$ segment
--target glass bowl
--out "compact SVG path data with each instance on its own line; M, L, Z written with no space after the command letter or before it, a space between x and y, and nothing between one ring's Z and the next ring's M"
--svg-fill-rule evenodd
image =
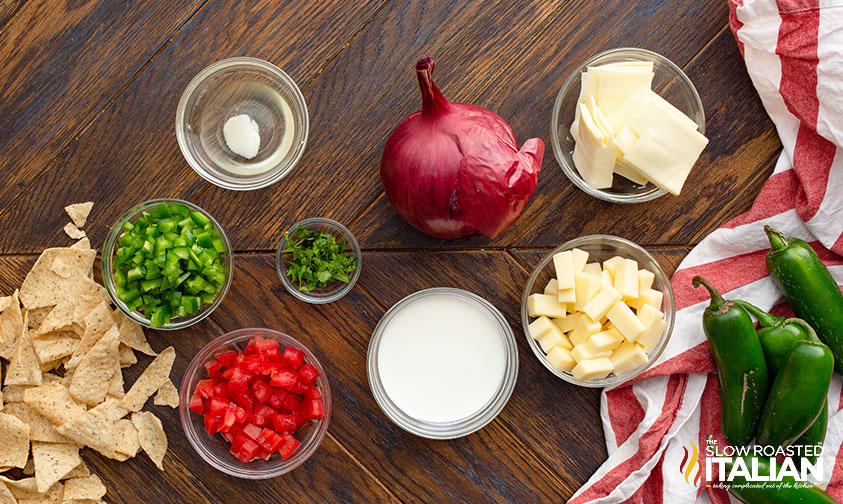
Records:
M468 435L482 428L494 419L502 410L508 401L514 389L518 373L518 350L512 330L506 319L495 306L476 294L455 288L432 288L413 293L395 304L386 312L377 325L370 341L367 357L367 372L371 390L378 404L387 417L404 430L421 437L432 439L453 439ZM503 377L495 393L486 405L475 413L465 418L450 422L433 422L414 418L400 409L388 395L381 379L378 362L380 341L387 326L396 314L409 305L428 296L449 296L469 301L487 313L499 328L505 351L505 368Z
M253 58L239 57L219 61L207 67L194 77L181 96L176 113L176 136L185 159L198 174L215 185L231 190L252 190L268 186L280 180L292 170L303 154L308 137L309 121L305 99L295 83L285 72L268 62ZM223 126L229 118L246 112L258 125L260 132L260 150L255 158L247 159L236 154L228 148L223 135Z
M338 282L306 292L299 291L298 287L286 274L286 268L289 254L283 252L287 245L285 235L280 239L276 254L276 270L286 290L298 299L314 304L324 304L338 300L352 290L360 275L362 267L362 254L358 243L352 233L344 226L338 222L325 218L310 218L298 222L289 228L287 232L290 236L295 237L295 231L300 225L306 229L328 233L339 239L343 238L347 241L345 251L350 251L356 262L356 268L349 278L349 283Z
M301 465L316 451L326 434L332 410L330 387L323 368L314 355L301 343L289 335L273 330L261 328L246 328L227 333L213 340L198 352L189 365L183 378L179 392L179 411L182 427L191 445L201 458L217 470L235 477L252 480L273 478L289 472ZM298 429L294 435L302 444L288 460L283 460L277 455L272 457L267 461L257 459L247 463L242 462L230 453L230 444L220 435L209 436L204 427L203 416L189 410L188 406L193 393L199 381L208 377L204 365L220 353L228 351L243 351L248 342L256 336L277 341L284 346L288 346L301 350L305 355L305 361L310 363L320 373L315 384L322 394L324 407L324 417Z
M669 341L674 325L676 307L673 290L668 277L658 262L642 247L628 240L619 237L607 235L591 235L568 241L545 256L529 277L522 296L521 311L522 326L529 345L536 357L551 373L564 380L576 385L594 388L611 387L631 380L649 368L659 357ZM555 274L552 257L558 252L578 248L590 254L589 262L602 262L616 255L636 260L640 269L647 269L654 273L653 289L663 292L663 301L660 309L664 314L667 325L654 349L648 356L648 362L626 373L620 374L611 374L605 378L583 381L575 379L571 373L557 370L549 363L538 341L531 337L528 327L531 321L527 308L528 297L532 294L543 293L544 287Z
M111 228L107 236L103 247L101 264L103 281L113 303L127 316L134 321L146 327L161 330L170 330L181 329L192 325L202 320L212 313L222 301L229 289L233 278L233 261L230 242L220 224L208 213L200 207L190 202L178 199L164 198L150 200L142 203L124 213ZM154 208L158 203L173 204L182 204L204 215L213 223L225 246L226 253L222 254L223 260L226 270L226 278L217 293L212 303L201 306L198 312L192 315L172 318L170 322L162 327L152 328L150 320L138 311L130 311L124 302L117 297L113 277L113 259L116 252L119 237L123 231L122 227L125 222L133 222L144 212Z
M636 184L619 175L614 177L613 186L607 189L593 189L582 179L573 162L574 141L569 130L575 116L575 111L581 87L581 74L590 66L595 66L626 61L643 61L652 62L654 66L653 90L697 123L699 132L705 134L705 117L701 101L695 88L689 79L679 67L665 57L651 51L635 48L617 48L597 54L583 63L567 78L558 94L553 108L550 135L555 158L565 174L576 186L588 194L599 199L615 203L637 203L650 201L667 193L649 183L645 185Z

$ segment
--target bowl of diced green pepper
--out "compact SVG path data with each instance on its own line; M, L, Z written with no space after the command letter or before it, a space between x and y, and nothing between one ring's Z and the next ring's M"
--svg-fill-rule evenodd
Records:
M362 254L357 241L350 231L340 223L326 218L310 218L297 223L290 227L281 238L276 255L276 270L286 290L298 299L315 304L329 303L338 300L352 290L361 273Z
M220 303L229 289L233 273L230 243L218 222L200 207L189 202L176 199L156 199L142 203L126 212L110 230L103 249L102 264L103 279L111 299L121 311L134 321L146 327L168 330L184 328L198 322L208 316Z

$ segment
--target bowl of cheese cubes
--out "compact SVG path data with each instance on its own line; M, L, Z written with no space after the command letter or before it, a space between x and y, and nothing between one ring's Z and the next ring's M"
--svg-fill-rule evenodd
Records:
M551 125L551 141L555 157L566 175L577 187L594 197L616 203L636 203L649 201L668 193L679 195L684 183L707 143L703 106L693 84L678 66L657 53L638 48L620 48L603 52L592 57L575 70L562 86L554 106Z
M623 383L639 375L657 360L669 340L674 325L675 301L669 279L659 264L645 249L626 239L607 235L593 235L575 239L563 244L544 257L528 279L522 298L521 318L524 332L535 355L550 372L569 382L586 387L608 387Z

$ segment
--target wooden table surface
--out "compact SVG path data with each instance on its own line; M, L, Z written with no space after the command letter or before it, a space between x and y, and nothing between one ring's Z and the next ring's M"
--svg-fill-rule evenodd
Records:
M167 333L147 331L155 349L173 343L178 353L173 374L177 384L192 356L214 336L240 327L263 326L289 332L310 347L325 366L334 394L330 431L315 456L294 472L269 481L247 482L216 473L193 452L181 430L176 410L154 407L164 421L171 447L161 474L144 455L121 465L84 450L87 461L104 478L111 503L428 502L562 502L572 495L607 457L599 415L599 391L575 387L554 379L533 356L520 330L519 298L530 269L548 249L577 236L596 233L618 234L646 246L670 273L693 245L723 222L747 210L773 166L781 145L748 77L729 28L726 0L667 1L577 0L458 1L380 0L287 1L253 0L1 0L0 5L0 170L0 292L10 294L43 248L66 245L64 204L89 200L97 202L86 230L99 249L111 224L130 206L153 197L179 197L200 204L220 221L236 250L234 283L225 300L209 319L189 329ZM552 155L548 134L552 103L564 80L578 64L599 51L622 46L642 47L661 53L682 67L696 86L704 104L710 143L680 196L637 205L612 205L589 197L568 182ZM374 326L387 308L411 292L434 286L455 286L481 294L504 312L518 337L520 372L515 393L499 417L476 434L449 442L428 441L403 432L382 414L370 393L365 370L366 349ZM537 190L519 220L496 239L435 240L410 228L391 210L379 186L379 159L385 139L402 118L421 107L413 63L426 54L437 60L436 81L450 100L471 102L495 111L510 123L519 140L540 136L547 146ZM307 151L293 172L274 186L253 192L232 192L210 185L191 170L179 151L174 132L175 107L189 79L210 63L231 56L253 56L277 64L299 84L309 107L311 127ZM353 230L365 252L359 285L343 300L324 306L308 305L286 294L274 270L274 251L283 230L299 219L315 216L335 218ZM144 366L132 367L130 382Z

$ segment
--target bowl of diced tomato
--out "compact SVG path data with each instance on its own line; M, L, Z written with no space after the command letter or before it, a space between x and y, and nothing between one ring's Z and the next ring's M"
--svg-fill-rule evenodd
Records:
M185 373L180 390L180 414L182 426L190 443L199 455L214 468L230 475L246 479L267 479L289 472L305 462L316 450L327 432L331 411L330 389L322 366L306 347L289 335L269 329L250 328L237 330L216 338L195 356Z

